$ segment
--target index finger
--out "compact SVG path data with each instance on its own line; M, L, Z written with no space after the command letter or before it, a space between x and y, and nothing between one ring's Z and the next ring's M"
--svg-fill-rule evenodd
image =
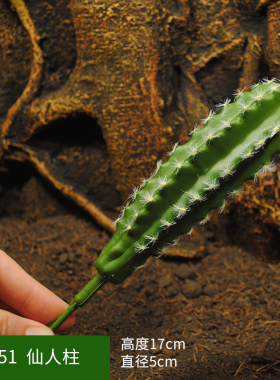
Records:
M59 315L67 309L68 304L61 299L48 289L38 282L27 273L10 257L4 252L0 250L0 299L5 303L25 317L47 325L57 318ZM73 315L67 319L61 327L60 331L66 330L72 327L76 317Z

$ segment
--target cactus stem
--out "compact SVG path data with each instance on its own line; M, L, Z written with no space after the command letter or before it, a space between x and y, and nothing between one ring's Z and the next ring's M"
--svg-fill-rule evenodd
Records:
M234 166L234 165L227 164L225 168L220 172L220 176L225 179L234 174L235 172L235 170L233 170Z
M184 233L191 237L193 223L205 224L211 217L211 210L217 208L219 213L225 212L228 199L241 195L244 191L240 188L247 179L256 179L276 170L276 164L270 158L280 150L280 84L279 80L266 78L252 86L252 91L243 94L244 90L237 90L233 93L236 102L230 104L230 99L223 100L216 105L218 114L211 110L209 114L202 122L205 126L203 130L197 124L191 134L191 141L180 147L176 143L168 155L172 157L165 163L158 161L156 167L149 180L142 179L140 186L134 188L127 200L136 202L132 205L127 203L116 222L117 226L116 233L94 263L98 274L75 299L82 306L105 282L120 283L152 255L162 256L169 245L177 242L177 236Z
M138 208L135 207L133 210L133 218L134 220L138 217L139 213L140 212Z
M224 100L221 100L221 103L216 104L216 107L219 108L223 108L231 102L232 101L228 98Z
M228 193L228 195L231 199L235 199L236 197L241 196L244 192L245 191L241 188L239 189L237 189L232 191Z
M271 90L272 92L279 91L280 90L280 86L277 84L276 84L272 86Z
M273 172L277 170L277 167L274 162L275 161L271 161L271 162L264 165L255 173L254 180L257 181L260 176L265 175L269 173Z
M177 204L172 205L175 212L175 217L178 219L182 218L190 209L189 207L185 207L185 205L181 202Z
M180 237L176 237L178 238L175 238L171 244L171 246L174 246L179 245Z
M146 191L142 193L141 196L140 202L146 204L154 201L154 196L152 192Z
M202 196L201 196L197 190L189 190L191 191L187 191L186 193L190 198L189 200L190 204L194 204L193 203L205 201L207 199L206 195Z
M186 234L186 236L190 237L191 238L192 238L193 230L193 228L191 228Z
M153 236L145 235L145 240L146 238L147 242L148 245L151 244L153 245L158 239L158 234Z
M231 128L231 126L232 126L230 122L226 120L222 120L221 123L222 130L223 129Z
M218 181L216 180L218 179L215 179L211 181L204 181L204 185L205 183L206 187L202 188L207 191L213 191L219 188L220 185Z
M159 169L162 164L162 160L158 160L156 164L156 169L152 172L150 177L149 179L153 178L157 173Z
M243 160L246 159L253 157L256 152L251 149L245 153L242 154L241 157Z
M138 192L140 189L139 187L135 186L133 186L132 194L129 195L127 199L130 202L134 202L136 198L136 196Z
M165 244L167 245L164 245L160 248L157 250L155 257L157 258L161 258L161 257L166 255L167 253L167 246L169 245Z
M209 114L206 118L202 119L201 123L202 122L204 124L205 124L215 115L215 111L211 110L210 110Z
M147 181L147 178L146 180L143 176L143 178L141 178L139 186L139 189L145 188L144 187Z
M247 111L250 106L253 103L248 101L247 102L243 101L241 101L239 105L239 108L242 113L246 113L244 112Z
M189 157L190 157L194 158L199 152L198 148L198 144L194 145L196 146L191 147L188 151Z
M269 136L271 138L273 137L280 132L280 123L278 122L279 123L275 123Z
M194 129L190 132L189 131L189 135L191 135L200 130L201 128L201 126L199 125L195 125Z
M205 225L209 220L210 222L211 216L210 212L209 214L206 215L204 219L203 219L198 223L201 225Z
M255 144L256 149L258 149L263 148L266 142L267 138L263 136L261 136L261 137Z
M171 166L176 169L176 173L179 173L177 172L181 169L184 162L184 160L182 160L178 161L176 157L174 164Z
M226 201L225 199L220 207L219 206L217 210L219 211L217 212L221 214L225 212L226 208Z
M166 154L169 156L171 156L175 151L179 143L178 142L174 144L172 150Z
M170 180L167 179L167 176L163 176L165 177L160 177L157 179L158 185L158 189L162 189Z
M204 133L204 137L206 138L207 142L211 142L214 138L216 138L220 136L220 133L211 129L212 130L210 130L206 133Z
M252 94L250 95L253 100L260 101L264 98L265 94L266 93L262 90L261 90L259 91L258 91L254 94Z
M124 225L125 227L124 231L128 231L131 230L133 222L133 221L134 220L130 221Z
M233 93L232 96L233 94L235 101L241 94L242 96L243 91L244 93L245 88L244 88L241 90L237 89L233 91Z
M136 242L135 246L135 250L137 253L141 253L142 252L146 249L147 249L147 245L141 244L137 242Z
M159 227L163 229L167 229L173 225L176 224L176 221L172 221L165 219L162 218L160 221L161 223Z

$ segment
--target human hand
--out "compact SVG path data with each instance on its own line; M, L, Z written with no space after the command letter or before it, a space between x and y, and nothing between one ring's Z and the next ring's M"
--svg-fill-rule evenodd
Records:
M22 269L17 263L4 252L0 250L0 335L53 335L53 332L46 326L58 317L61 313L67 309L68 305L56 295L39 283ZM62 325L56 332L62 332L69 329L73 326L76 317L73 313Z

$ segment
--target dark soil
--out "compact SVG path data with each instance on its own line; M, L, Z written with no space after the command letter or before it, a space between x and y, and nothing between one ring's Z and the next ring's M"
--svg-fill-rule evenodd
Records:
M280 264L248 252L237 246L223 246L206 228L196 234L197 251L204 254L192 259L169 257L162 259L151 259L120 286L106 284L84 308L77 311L77 320L75 326L68 334L79 335L105 334L111 337L111 379L116 380L188 379L280 379L280 312L279 308L280 290ZM39 209L37 218L30 218L31 206L24 197L26 185L30 191L29 181L18 195L18 205L24 199L25 208L19 209L4 207L0 221L0 234L1 248L9 254L31 275L69 303L94 273L93 263L104 246L111 237L93 222L67 205L63 208L55 207L44 215ZM141 338L148 338L148 350L122 350L123 338L132 338L134 343ZM133 368L121 368L126 355L134 356ZM187 250L195 242L185 239L177 249ZM139 354L142 366L146 355L148 368L137 368L136 358ZM158 362L155 368L150 367L151 355ZM169 359L176 359L178 364L171 367ZM178 340L185 342L185 349L177 344ZM166 340L160 348L161 339Z

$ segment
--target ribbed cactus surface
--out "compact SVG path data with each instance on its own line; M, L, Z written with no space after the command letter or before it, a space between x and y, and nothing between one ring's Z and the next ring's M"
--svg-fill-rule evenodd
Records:
M209 212L216 207L223 211L227 198L237 196L244 181L275 170L275 165L270 158L280 150L280 85L276 79L266 79L253 86L251 92L236 91L233 104L227 99L217 106L219 113L211 111L208 117L201 122L205 127L195 126L189 142L181 146L175 145L167 162L158 164L150 179L142 181L141 185L135 189L121 215L116 222L116 231L111 240L101 253L95 264L98 273L81 291L75 298L76 307L82 306L105 282L120 283L139 267L152 255L160 255L168 244L174 244L181 234L190 234L195 222L205 223L210 219Z
M202 121L204 128L195 127L189 142L180 146L175 146L168 161L158 166L155 174L147 181L143 181L141 190L136 188L134 193L131 197L133 202L124 208L122 215L116 222L116 232L112 239L102 252L95 265L101 276L113 283L120 283L136 268L144 264L149 256L160 254L167 244L175 242L179 235L190 232L195 222L200 221L204 224L209 218L209 212L214 208L223 209L227 197L237 195L244 181L259 174L274 171L275 165L270 161L272 155L280 151L280 84L275 80L264 80L258 84L249 92L236 92L237 99L231 104L228 99L217 106L222 110L217 114L211 111L208 117Z

